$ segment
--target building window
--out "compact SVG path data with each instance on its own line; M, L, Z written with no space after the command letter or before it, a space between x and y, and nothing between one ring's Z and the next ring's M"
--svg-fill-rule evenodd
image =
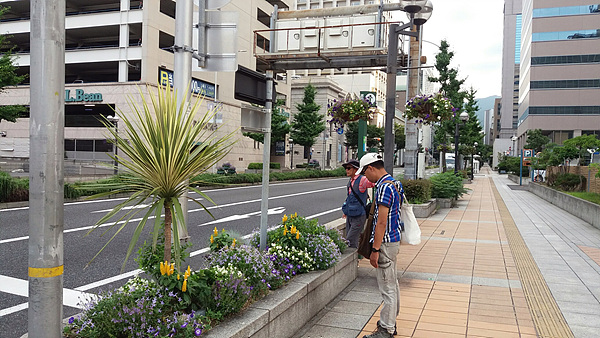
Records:
M553 32L538 32L532 34L532 42L554 41L567 40L581 39L600 38L600 29L588 29L586 30L563 31Z
M530 81L530 89L568 89L591 88L600 88L600 79L584 79L580 80L561 80L539 81Z
M575 64L596 63L600 63L600 54L592 54L588 55L567 55L551 56L531 57L532 65L543 65L566 64Z
M544 106L542 107L538 106L532 106L528 108L529 114L536 115L600 115L600 106Z
M573 6L563 7L539 8L533 9L533 18L553 17L560 16L580 15L591 14L596 14L600 13L600 5L595 5Z

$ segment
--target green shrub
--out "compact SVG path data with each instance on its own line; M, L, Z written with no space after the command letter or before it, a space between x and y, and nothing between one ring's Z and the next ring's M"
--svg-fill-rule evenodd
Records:
M4 172L0 172L0 202L12 202L19 201L28 200L29 192L29 183L27 178L15 178L11 177L8 173Z
M407 198L410 203L415 204L419 204L424 203L430 200L432 195L432 183L428 180L417 180L401 179L402 184Z
M263 168L263 164L261 163L249 163L248 168L249 169L259 170ZM270 169L279 169L281 168L281 164L276 162L270 162L269 165Z
M498 164L498 170L504 170L507 172L512 173L516 175L519 175L521 171L520 166L520 157L505 156ZM529 177L529 166L522 166L522 177Z
M558 189L566 191L572 191L581 190L586 184L586 179L584 176L571 173L560 173L551 176L548 181L549 185Z
M468 191L463 185L463 178L460 176L458 176L451 172L447 172L445 173L440 173L432 176L430 179L432 186L432 197L437 198L458 198Z

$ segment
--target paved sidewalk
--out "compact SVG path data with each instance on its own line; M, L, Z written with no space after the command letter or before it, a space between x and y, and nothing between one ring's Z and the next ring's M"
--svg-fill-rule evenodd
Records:
M473 189L460 200L456 208L439 210L432 217L420 220L423 241L419 246L402 245L398 259L398 273L401 291L401 309L397 321L398 337L600 337L600 230L595 228L523 190L512 189L515 185L505 177L490 171L488 166L466 187ZM361 337L374 331L378 318L381 302L375 278L375 271L366 260L360 260L358 278L318 315L295 337Z

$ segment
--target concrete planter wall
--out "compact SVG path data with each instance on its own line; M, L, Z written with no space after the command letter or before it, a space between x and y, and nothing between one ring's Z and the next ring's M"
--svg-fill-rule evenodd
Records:
M438 208L452 208L454 205L454 199L450 198L436 198Z
M357 254L355 249L347 249L335 266L325 271L315 271L297 276L287 285L270 293L268 296L253 304L240 314L229 319L206 333L205 337L262 338L279 337L283 338L292 336L352 282L354 281L357 275Z
M530 182L528 186L529 191L543 199L557 206L575 216L582 219L600 230L600 205L593 203L550 188L540 183Z
M412 204L415 217L420 218L426 218L433 214L436 210L438 206L436 199L432 199L427 202L422 204Z

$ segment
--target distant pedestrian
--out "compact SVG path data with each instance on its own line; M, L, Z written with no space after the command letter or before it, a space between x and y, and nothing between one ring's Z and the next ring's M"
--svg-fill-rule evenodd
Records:
M347 197L342 208L343 216L346 220L346 237L351 248L357 248L360 236L367 217L365 207L367 203L368 193L367 189L375 186L375 184L369 181L365 176L357 175L359 164L357 160L352 159L342 165L346 171L346 176L350 178L347 187Z
M377 323L377 331L362 338L388 338L396 334L396 318L399 312L400 304L400 296L396 270L396 264L401 236L400 223L400 213L401 197L398 191L402 191L402 185L385 171L381 155L374 153L367 153L361 158L360 163L359 173L366 176L370 182L376 183L376 193L374 198L375 208L373 220L373 231L371 235L372 251L370 258L371 265L376 268L378 287L383 299L383 304L380 314L380 319Z

